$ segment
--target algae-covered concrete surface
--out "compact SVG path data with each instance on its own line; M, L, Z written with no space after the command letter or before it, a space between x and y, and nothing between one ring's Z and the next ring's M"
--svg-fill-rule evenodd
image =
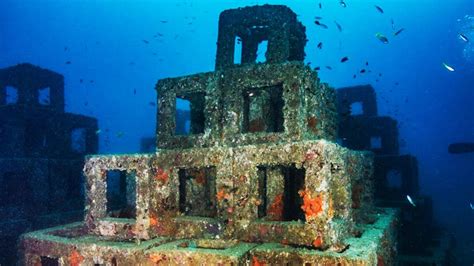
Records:
M221 13L216 71L184 77L160 80L157 84L158 97L157 152L149 154L88 156L84 168L86 179L85 222L26 234L22 241L23 263L29 265L126 265L395 265L397 213L393 210L374 208L373 153L354 151L334 143L338 124L334 89L320 82L316 73L302 63L305 41L304 28L296 19L296 15L286 7L265 5L227 11ZM229 65L228 40L246 32L251 32L243 49L244 60L242 65ZM177 132L176 102L179 98L191 103L189 133ZM271 59L267 63L255 64L252 60L257 44L264 38L270 41L267 57ZM115 192L111 180L116 180L120 190ZM286 18L276 17L275 14L287 14Z

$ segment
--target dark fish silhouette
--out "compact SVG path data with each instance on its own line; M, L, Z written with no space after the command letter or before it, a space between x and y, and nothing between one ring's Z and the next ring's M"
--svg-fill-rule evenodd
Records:
M320 70L320 67L319 66L317 67L315 67L314 70L317 70L315 71Z
M340 1L340 5L345 8L347 7L346 3L342 0Z
M402 28L400 29L394 33L394 36L396 36L400 34L400 33L404 31L404 28Z
M316 19L315 24L325 29L329 28L328 27L328 26L322 23L317 20Z
M342 26L338 23L336 22L338 21L334 21L334 22L336 25L339 31L342 32Z
M329 70L332 70L332 67L331 66L327 66L325 67Z
M361 68L360 73L365 73L367 71L364 69L362 69Z
M365 64L367 67L369 64L367 60Z
M341 58L340 62L343 63L349 60L349 59L346 55L345 57Z
M317 48L322 49L323 45L322 41L321 43L320 41L317 46Z
M160 20L161 23L167 23L169 21L165 20Z
M376 5L375 6L375 7L377 10L378 11L381 13L384 13L383 9L380 7Z
M149 41L145 40L141 40L146 44L149 44Z
M452 154L457 154L474 152L474 144L473 142L469 143L470 142L466 142L464 143L453 143L448 146L448 152Z
M319 8L322 9L322 5L323 4L319 3Z
M71 65L71 61L66 61L65 64L69 65L70 63Z
M383 34L379 33L375 33L377 34L375 35L377 39L379 39L382 43L387 44L389 42L387 36L386 38Z
M321 20L323 18L319 16L315 16L315 18L313 19L317 20Z

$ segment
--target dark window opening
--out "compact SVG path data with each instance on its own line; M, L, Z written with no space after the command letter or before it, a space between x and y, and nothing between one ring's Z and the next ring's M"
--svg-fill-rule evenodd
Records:
M84 153L86 150L86 129L84 128L76 128L71 131L71 150L77 153Z
M267 172L265 167L263 167L259 166L257 170L258 180L258 193L259 197L260 205L258 205L258 218L262 218L266 216L267 216Z
M136 209L136 177L134 173L128 173L125 171L111 170L107 172L106 182L107 186L107 212L109 217L124 218L134 218Z
M303 204L303 200L300 196L298 192L304 188L305 170L297 168L294 166L283 168L285 180L283 203L284 204L283 215L283 221L291 221L300 220L305 221L305 216L303 210L300 208Z
M47 87L38 90L38 103L41 105L50 105L50 89L51 88Z
M401 188L402 184L402 175L400 171L398 170L391 170L387 172L386 176L387 186L390 188L397 188L397 189Z
M217 212L216 203L216 171L215 167L207 167L203 168L199 168L179 169L178 176L179 174L179 210L186 215L192 216L215 217Z
M304 189L305 175L305 169L296 168L294 164L290 166L274 166L270 167L264 166L259 166L257 171L258 177L258 189L260 204L258 207L258 217L263 218L267 216L270 220L287 221L305 221L305 216L301 207L303 204L303 200L300 195L299 192ZM268 182L272 182L274 187L281 187L284 191L268 191Z
M242 50L243 48L242 41L241 37L237 36L236 35L234 42L234 64L241 64L242 60Z
M282 132L284 129L283 125L284 120L283 115L283 91L282 84L279 85L249 89L245 91L243 97L244 97L243 130L244 133L267 132Z
M382 148L382 141L381 137L377 136L372 136L370 139L370 145L371 149L378 149Z
M16 104L18 101L19 96L18 92L18 88L11 86L6 86L4 89L5 100L5 104L8 105Z
M198 93L194 93L179 95L176 96L176 109L175 120L176 124L175 133L177 135L182 135L199 134L204 133L205 127L205 118L204 114L205 102L205 93L199 92Z
M52 258L45 256L40 256L41 266L59 266L59 258Z
M267 61L266 55L268 47L268 40L264 40L260 42L259 41L258 45L256 57L256 63L263 63Z
M350 105L351 116L352 115L362 115L363 113L363 107L362 102L355 102Z

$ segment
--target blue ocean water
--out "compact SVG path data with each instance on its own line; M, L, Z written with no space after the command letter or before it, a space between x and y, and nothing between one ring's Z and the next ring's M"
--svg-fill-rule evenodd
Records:
M319 74L321 80L337 88L371 83L377 94L379 114L392 116L399 121L399 130L402 141L401 153L410 153L418 158L422 193L433 197L436 220L456 236L458 242L457 253L463 266L474 263L474 209L469 205L474 203L474 153L448 154L447 147L452 142L474 142L474 2L470 0L439 1L383 0L375 1L347 0L344 8L338 0L248 1L244 0L230 1L191 0L175 1L148 0L144 1L4 0L0 2L0 69L26 61L65 75L66 108L68 112L90 115L99 118L100 154L139 152L140 138L153 136L156 124L156 94L154 87L158 79L214 70L219 12L226 9L258 4L285 4L299 15L298 19L305 25L308 42L306 46L306 63L321 67ZM314 24L315 16L320 16L328 26L328 30ZM389 39L386 45L374 36L380 32ZM452 66L455 71L449 71L442 63ZM362 67L372 72L360 74ZM342 57L348 57L348 62L340 63ZM375 4L383 9L383 14L376 9ZM323 43L323 49L316 47L319 42ZM403 28L402 32L395 36L394 32ZM460 33L467 37L468 41L462 40ZM342 26L338 31L335 21Z

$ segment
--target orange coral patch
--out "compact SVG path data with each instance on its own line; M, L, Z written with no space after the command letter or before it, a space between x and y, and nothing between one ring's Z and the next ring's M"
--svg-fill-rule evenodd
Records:
M322 247L323 241L321 237L319 236L312 242L314 243L312 243L314 247L318 248Z
M74 250L69 256L69 264L72 266L79 266L79 265L84 259L84 257L76 250Z
M282 219L283 211L283 194L278 194L280 195L277 195L269 207L267 211L267 215L273 220L280 220Z
M306 220L308 221L316 217L321 213L323 200L321 195L317 195L315 198L311 197L309 193L306 191L299 191L299 195L304 198L303 199L303 204L300 208L304 211Z
M259 260L258 259L257 257L253 256L252 259L252 266L265 266L265 263Z
M225 189L222 189L218 191L216 195L218 201L219 201L223 200L226 196L226 194L224 190Z
M168 173L166 173L166 171L160 168L159 167L156 171L155 178L156 179L163 182L164 183L166 183L168 181L169 177Z
M165 259L165 256L160 254L151 254L149 257L150 261L151 261L156 264Z
M150 216L150 225L152 226L156 226L158 225L158 221L156 217L154 216Z

